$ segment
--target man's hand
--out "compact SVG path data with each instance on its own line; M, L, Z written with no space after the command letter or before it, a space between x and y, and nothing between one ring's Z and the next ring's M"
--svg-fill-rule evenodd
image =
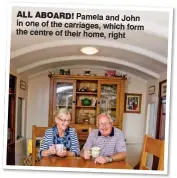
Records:
M95 163L97 163L104 164L108 162L108 158L106 157L100 156L95 159Z
M90 159L91 153L90 149L84 149L84 159Z

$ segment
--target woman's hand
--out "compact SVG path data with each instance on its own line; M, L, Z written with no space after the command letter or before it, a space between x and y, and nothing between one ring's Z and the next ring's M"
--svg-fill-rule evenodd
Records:
M108 161L107 157L100 156L95 159L95 163L97 163L104 164L108 162Z
M50 146L48 152L49 150L49 154L53 155L56 154L56 146L53 144L54 145Z
M55 153L57 154L56 155L60 157L65 157L67 154L67 150L65 149L61 150L63 151L59 150Z

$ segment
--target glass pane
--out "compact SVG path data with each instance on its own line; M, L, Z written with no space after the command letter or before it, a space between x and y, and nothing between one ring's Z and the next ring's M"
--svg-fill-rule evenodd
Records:
M107 114L111 115L112 118L115 122L116 116L116 111L117 95L117 85L115 84L101 84L101 89L100 106L100 113L106 112Z
M60 83L58 82L56 86L56 109L65 108L66 108L70 111L71 115L72 118L72 104L73 100L72 102L73 96L73 84L71 83Z
M146 130L146 134L151 136L155 138L156 128L156 104L154 103L150 104L148 104L147 111L147 115Z
M146 164L147 167L152 170L153 160L153 154L149 153L147 153L147 157Z

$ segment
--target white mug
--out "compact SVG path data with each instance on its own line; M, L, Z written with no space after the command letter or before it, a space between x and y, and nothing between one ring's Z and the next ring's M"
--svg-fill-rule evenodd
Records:
M56 147L56 151L58 151L63 152L64 148L64 144L57 144Z
M91 150L92 150L91 154L92 152L92 157L95 158L99 156L100 154L100 147L92 147Z

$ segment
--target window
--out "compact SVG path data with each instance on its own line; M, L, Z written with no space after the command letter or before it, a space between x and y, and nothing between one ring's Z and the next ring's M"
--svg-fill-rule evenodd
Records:
M25 114L24 116L25 110L25 99L18 97L18 103L17 118L17 140L23 137L24 137L24 118Z
M148 103L147 114L146 129L146 134L154 138L155 138L156 128L156 117L157 103L150 103L149 105ZM153 161L153 155L149 153L148 152L146 166L150 168L151 169L152 169Z
M146 134L151 136L155 138L156 128L156 111L157 107L156 105L158 104L154 103L150 103L152 104L148 104L147 113L146 129Z

